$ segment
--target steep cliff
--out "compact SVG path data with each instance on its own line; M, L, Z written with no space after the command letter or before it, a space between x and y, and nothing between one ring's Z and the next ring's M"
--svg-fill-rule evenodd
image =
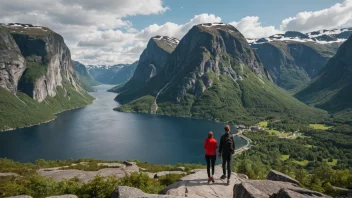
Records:
M143 89L150 79L154 77L161 72L164 66L170 55L175 49L179 42L177 39L164 36L155 36L150 39L148 43L146 48L141 55L135 72L133 76L125 85L114 88L110 91L120 93L116 98L117 101L124 102L130 100L135 99L144 94Z
M352 36L346 42L341 45L334 57L330 59L326 66L314 80L304 89L295 95L299 99L311 105L328 110L332 113L336 114L336 116L342 119L347 121L351 121L352 117L352 56L351 58L352 50Z
M0 62L1 68L0 79L1 87L7 90L1 90L0 116L0 130L4 130L16 127L22 127L43 122L55 118L54 114L64 110L83 106L91 103L93 98L87 94L80 84L74 73L74 68L72 64L70 52L61 36L47 28L25 24L10 24L1 26L0 44L1 48ZM7 93L8 89L12 94Z
M335 54L338 47L341 43L322 44L314 42L283 41L273 41L271 42L265 42L258 44L252 44L252 47L256 52L275 83L279 86L287 90L290 90L298 88L307 84L315 77L326 64L329 59ZM290 36L298 36L291 32ZM300 38L305 36L304 34Z
M120 103L131 102L118 108L117 110L124 111L156 112L161 114L177 116L186 116L203 118L222 121L243 122L251 123L268 116L287 117L293 117L300 119L301 115L313 119L317 117L320 111L309 107L301 103L273 84L270 76L262 64L259 58L249 45L241 33L231 25L223 24L202 24L193 27L182 39L174 51L170 55L161 72L149 80L144 88L138 94L138 99L133 101L133 97L126 97L123 93L116 98ZM149 103L149 109L141 110L141 106L147 107Z
M81 83L84 88L88 91L93 91L95 90L91 87L94 86L101 84L99 83L93 78L92 77L88 72L86 68L86 66L81 63L77 61L72 61L72 62L74 66L76 76L77 76Z
M9 32L5 28L0 26L0 86L6 89L16 95L18 82L26 68L25 60L22 55L16 43Z

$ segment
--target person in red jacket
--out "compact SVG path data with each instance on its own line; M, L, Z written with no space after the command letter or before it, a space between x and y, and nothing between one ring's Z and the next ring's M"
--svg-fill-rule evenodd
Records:
M213 136L213 132L210 131L208 134L208 138L204 141L204 147L206 151L205 153L205 157L207 164L208 184L210 181L215 182L213 175L214 175L214 169L216 158L216 149L218 148L216 138L215 140ZM211 161L212 169L212 175L210 175L210 163Z

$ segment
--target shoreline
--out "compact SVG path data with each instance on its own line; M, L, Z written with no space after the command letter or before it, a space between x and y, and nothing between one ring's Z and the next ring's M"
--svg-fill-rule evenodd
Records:
M247 144L244 146L240 148L235 150L235 154L234 155L240 154L240 153L250 149L250 148L252 145L252 140L247 137L243 135L243 132L247 130L237 130L239 131L235 134L234 135L234 136L238 136L243 139L247 141Z
M78 109L86 107L94 103L92 102L93 103L88 104L88 105L76 107L68 109L65 109L61 111L54 113L53 112L54 118L49 120L38 123L33 124L24 126L24 127L11 128L3 130L0 130L0 134L2 132L6 132L15 131L15 130L27 128L37 126L48 123L54 121L57 117L58 114L69 111ZM93 101L96 99L94 97L94 100Z

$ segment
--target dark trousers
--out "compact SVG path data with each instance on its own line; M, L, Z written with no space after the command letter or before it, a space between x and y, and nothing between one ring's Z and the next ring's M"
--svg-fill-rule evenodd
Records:
M210 164L211 162L212 170L212 175L214 175L214 168L216 159L216 155L205 155L205 157L207 164L207 171L208 177L212 177L210 175Z
M225 155L227 154L223 155L222 156L222 161L223 175L227 176L226 175L226 167L227 169L227 173L228 171L227 178L230 179L231 175L231 166L232 156L231 154ZM227 164L227 168L226 166Z

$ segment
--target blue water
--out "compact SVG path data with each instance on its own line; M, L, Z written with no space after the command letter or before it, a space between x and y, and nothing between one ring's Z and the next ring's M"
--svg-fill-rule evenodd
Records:
M101 85L94 88L98 91L90 93L96 99L93 104L83 108L69 111L59 114L57 118L51 122L37 126L5 132L0 132L0 158L8 158L23 162L32 162L38 159L63 160L71 158L75 159L82 158L92 158L106 160L138 160L158 164L195 163L204 163L204 155L203 142L210 130L214 132L215 136L218 140L223 133L224 124L204 120L132 113L123 113L112 110L120 104L113 100L116 94L105 91L112 87L109 85ZM238 138L236 140L236 147L238 148L246 144L245 140Z

